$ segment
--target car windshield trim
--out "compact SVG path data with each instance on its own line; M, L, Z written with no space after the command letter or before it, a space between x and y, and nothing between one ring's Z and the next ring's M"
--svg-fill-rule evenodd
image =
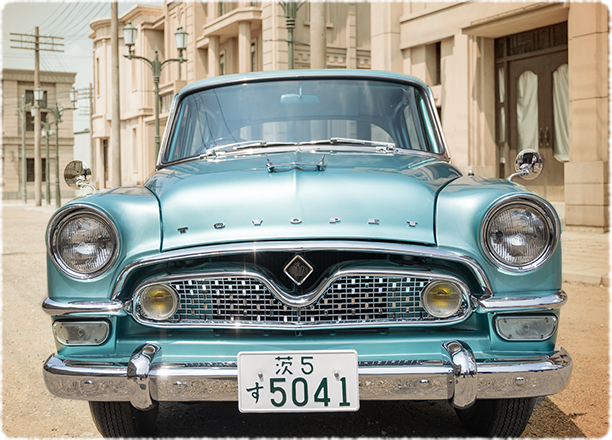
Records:
M441 156L447 157L443 139L432 129L439 125L433 110L430 93L418 84L362 78L356 81L339 78L303 78L282 81L246 82L202 89L183 96L178 102L167 142L158 165L182 162L192 157L198 158L216 156L216 152L226 152L242 149L250 150L272 146L321 145L352 145L383 148L387 151L398 149L429 152Z

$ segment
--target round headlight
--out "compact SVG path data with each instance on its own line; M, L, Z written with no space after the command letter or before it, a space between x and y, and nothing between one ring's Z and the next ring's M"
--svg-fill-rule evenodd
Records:
M552 209L544 205L525 199L503 203L493 208L486 217L482 229L482 235L483 247L488 257L497 265L511 271L519 272L532 270L544 263L552 254L556 246L557 238L556 217Z
M118 242L117 233L111 221L104 214L86 208L82 209L70 207L67 211L75 211L62 217L61 212L52 223L49 230L49 244L53 260L58 267L67 274L76 278L87 279L99 276L110 268L115 260L118 252Z
M446 281L434 281L425 288L421 297L422 306L426 309L428 313L437 318L446 318L452 316L460 309L462 301L462 292L458 285L452 282Z
M178 295L171 286L163 284L154 284L147 287L142 291L138 300L141 312L147 318L155 320L164 320L173 316L177 309L178 305Z

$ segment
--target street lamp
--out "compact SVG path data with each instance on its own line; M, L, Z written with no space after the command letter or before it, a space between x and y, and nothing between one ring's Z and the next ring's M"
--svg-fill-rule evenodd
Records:
M154 82L155 104L155 156L158 157L160 146L159 121L159 83L162 69L167 63L174 62L179 62L179 77L180 75L180 63L188 61L183 58L183 52L186 48L187 42L187 33L180 26L175 33L176 44L179 54L179 58L173 59L168 59L163 62L159 61L157 44L155 47L155 55L152 61L144 57L134 55L132 49L135 44L137 36L137 29L128 20L128 24L123 28L124 42L128 49L128 55L123 56L129 59L138 59L146 62L152 71Z
M73 107L68 108L63 108L56 100L54 108L41 108L41 110L47 110L53 114L55 127L55 190L56 208L61 208L61 199L59 175L59 124L61 122L61 117L64 111L77 109L78 91L73 87L69 93L70 99ZM46 196L47 204L50 204L50 181L49 148L49 143L50 127L51 121L46 123L43 122L43 126L47 130L46 153ZM39 85L34 91L34 98L37 103L37 106L40 106L39 102L42 101L44 94Z

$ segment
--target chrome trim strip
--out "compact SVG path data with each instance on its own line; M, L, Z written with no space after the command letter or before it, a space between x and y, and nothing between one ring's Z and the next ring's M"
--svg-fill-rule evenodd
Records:
M353 252L369 252L388 253L446 260L460 263L465 265L471 270L481 287L482 294L491 296L492 290L485 273L478 263L473 259L455 252L413 245L393 244L381 242L333 241L273 241L271 242L254 242L203 246L195 248L174 250L165 252L137 260L127 265L118 276L111 299L116 301L120 296L126 280L131 273L144 266L183 259L202 258L217 256L256 252L279 252L283 251L298 253L302 252L331 250Z
M562 290L557 291L559 292L541 297L502 298L495 298L493 297L477 300L479 306L476 311L479 313L485 313L495 311L502 311L523 310L527 309L530 311L546 311L558 309L565 305L567 301L567 294Z
M71 302L59 302L46 297L42 304L42 310L51 316L66 316L76 314L92 314L115 315L123 315L124 303L120 301L94 302L79 301Z
M476 399L531 397L551 395L561 391L568 382L573 367L572 360L567 352L562 348L551 356L538 356L530 359L506 360L501 362L493 360L475 364L477 375L477 386ZM463 389L453 384L453 378L457 378L454 365L448 364L431 365L427 359L411 365L372 367L359 367L360 400L445 400L452 398L457 402L470 400L473 389L473 379L467 378L470 383L466 390L470 396L462 396ZM48 390L57 397L80 400L99 401L132 401L128 387L127 368L116 364L62 360L52 354L43 367L43 376ZM185 364L168 364L152 362L148 371L150 398L160 401L237 401L237 368L190 367ZM462 346L461 352L466 351Z

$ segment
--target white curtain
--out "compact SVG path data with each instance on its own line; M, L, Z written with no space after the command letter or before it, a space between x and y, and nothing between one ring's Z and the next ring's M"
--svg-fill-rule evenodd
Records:
M568 64L562 64L553 74L553 94L554 132L554 157L561 162L565 162L569 161L569 89Z
M538 76L534 73L530 71L526 71L518 78L517 91L517 115L518 137L518 151L530 148L538 151Z
M505 137L506 129L505 107L501 105L498 109L499 113L499 125L498 142L504 142L506 141ZM505 101L505 69L502 67L498 69L499 98L499 101L502 105Z

